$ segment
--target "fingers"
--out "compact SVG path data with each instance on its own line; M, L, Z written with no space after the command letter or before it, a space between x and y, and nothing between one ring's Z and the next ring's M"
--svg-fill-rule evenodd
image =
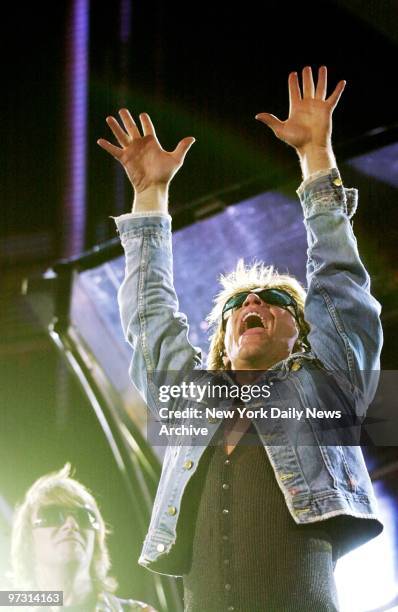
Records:
M302 72L302 82L303 98L314 98L327 101L330 108L333 111L337 104L345 87L346 83L345 81L340 81L331 95L326 100L327 88L327 70L326 66L321 66L318 71L318 78L317 85L315 90L311 66L306 66ZM291 73L289 76L289 94L291 107L298 101L301 99L300 90L297 73Z
M108 142L108 141L104 139L100 139L96 141L98 145L109 153L115 158L119 160L124 150L120 148Z
M119 111L119 113L125 128L127 132L132 139L141 137L140 133L128 109L124 108Z
M124 108L119 111L119 113L126 131L121 128L117 120L111 116L106 118L107 123L117 140L121 146L126 146L130 143L132 139L142 137L132 116L128 110ZM140 118L143 134L144 136L151 135L157 140L155 129L151 120L147 113L141 113Z
M144 136L150 135L152 136L157 140L155 129L149 115L146 113L141 113L140 115L140 119L143 132Z
M122 148L116 146L104 139L98 139L96 143L118 160L123 152L123 147L127 147L133 139L141 138L141 135L137 126L133 118L128 109L124 108L118 111L125 130L123 130L119 123L114 117L110 116L105 119L116 139ZM157 140L155 130L150 118L146 113L141 113L140 118L144 136L150 134Z
M110 116L105 119L108 125L112 131L115 137L121 146L127 146L131 140L131 137L122 129L117 121L114 117Z
M327 89L327 70L325 66L321 66L318 71L318 80L316 89L315 93L315 97L316 99L325 100Z
M178 158L181 163L184 161L186 154L192 145L195 141L195 138L191 137L186 137L179 142L177 146L173 152L173 155Z
M299 85L297 72L293 72L289 74L288 82L289 96L290 107L292 108L293 105L301 99L301 94Z
M276 136L278 132L283 123L283 122L273 115L268 113L260 113L255 116L256 119L262 122L273 130Z
M346 81L342 80L337 85L334 91L333 92L326 101L327 101L332 111L334 110L338 103L342 93L346 85Z
M302 72L303 94L303 98L314 98L314 91L315 93L313 78L312 74L312 70L310 66L306 66Z

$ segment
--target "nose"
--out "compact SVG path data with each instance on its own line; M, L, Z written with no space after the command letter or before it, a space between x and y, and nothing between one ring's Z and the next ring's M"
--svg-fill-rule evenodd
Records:
M247 297L243 304L243 307L249 306L255 304L257 305L262 304L264 303L258 295L254 293L250 293Z
M62 528L77 530L79 530L79 525L75 517L71 514L69 514L65 519L64 524L63 522Z

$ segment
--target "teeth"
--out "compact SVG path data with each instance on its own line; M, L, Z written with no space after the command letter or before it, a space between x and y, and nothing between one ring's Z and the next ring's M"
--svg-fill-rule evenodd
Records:
M242 320L242 322L244 322L246 321L248 317L253 316L259 317L261 321L264 328L266 329L267 327L265 322L263 318L258 312L252 311L247 313L246 313Z

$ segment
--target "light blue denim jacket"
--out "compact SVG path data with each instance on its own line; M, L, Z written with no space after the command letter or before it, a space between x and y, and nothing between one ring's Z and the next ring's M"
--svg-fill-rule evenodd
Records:
M308 291L305 306L305 317L310 326L309 340L311 351L293 354L264 374L264 380L273 383L272 400L275 406L290 406L292 395L304 406L340 410L345 414L354 413L363 415L375 392L382 339L379 303L370 295L370 278L360 259L350 220L357 206L357 189L344 189L337 168L302 183L298 192L303 209L308 241L307 281ZM147 374L156 370L177 371L201 368L201 352L189 343L187 317L180 312L173 282L171 219L166 215L139 215L127 214L116 219L126 258L126 274L118 295L123 331L133 350L130 372L131 379L145 398L151 411L157 413L159 405L147 384ZM307 423L314 443L306 446L290 445L288 436L285 445L271 445L269 431L264 432L261 420L254 421L293 520L298 524L324 521L323 525L333 524L333 517L343 517L338 530L342 554L373 537L383 529L377 515L377 504L360 446L322 446L316 443L317 430L313 423ZM185 569L172 561L177 550L177 525L184 490L197 468L206 447L193 444L167 447L149 529L139 561L141 565L161 573L181 575ZM219 421L207 423L212 437L220 426ZM276 433L283 437L283 422L275 423ZM326 379L320 386L316 371L323 371Z

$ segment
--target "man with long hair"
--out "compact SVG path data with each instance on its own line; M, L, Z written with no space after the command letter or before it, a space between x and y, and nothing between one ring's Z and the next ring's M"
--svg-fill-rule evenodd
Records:
M26 493L23 503L18 507L13 524L11 543L12 577L15 588L19 590L63 591L63 608L84 612L117 612L139 610L149 612L156 612L153 608L141 602L133 600L123 600L112 594L117 588L117 581L109 575L111 564L106 540L107 529L95 499L85 486L71 477L71 466L67 463L61 470L47 474L37 479ZM53 610L60 610L60 606L55 606ZM42 610L49 610L48 606Z
M279 138L297 151L304 180L298 191L303 210L308 242L307 293L295 279L261 263L249 267L240 262L232 274L225 276L209 320L214 325L208 364L210 370L220 370L236 384L264 382L271 388L271 405L279 409L295 406L304 412L308 407L317 413L301 421L292 419L288 426L305 434L306 444L292 444L284 419L276 420L268 430L259 410L239 424L216 418L208 421L209 439L202 443L192 435L191 443L168 445L149 530L139 562L155 572L183 576L186 612L336 611L338 607L333 571L338 557L381 532L375 497L359 445L346 446L339 438L325 446L319 439L324 433L316 415L332 409L338 417L363 414L375 391L375 378L371 373L378 370L382 338L379 303L370 295L370 279L359 257L350 219L356 208L357 190L344 188L331 145L332 115L346 84L342 80L327 97L327 70L321 66L315 86L310 66L302 71L302 87L296 72L289 74L290 115L284 122L265 112L255 118L269 126ZM184 138L171 153L162 149L150 117L141 113L142 135L128 109L119 111L123 128L113 116L106 119L120 146L101 139L97 143L122 164L134 190L133 211L116 219L126 257L126 275L118 295L124 335L133 348L130 375L155 415L160 407L153 384L154 371L184 373L201 368L200 351L189 343L186 317L178 311L178 302L173 285L171 237L168 197L169 183L182 164L195 138Z

